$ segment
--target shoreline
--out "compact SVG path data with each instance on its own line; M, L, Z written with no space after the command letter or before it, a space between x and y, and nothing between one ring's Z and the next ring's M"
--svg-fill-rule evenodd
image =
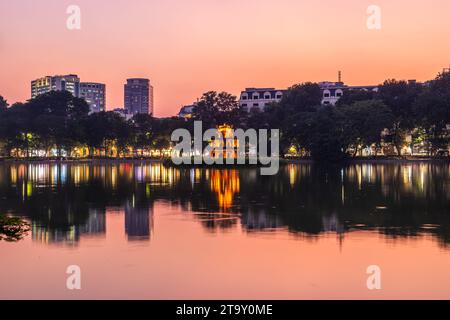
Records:
M129 158L98 158L76 159L29 159L7 158L0 158L0 164L21 163L29 164L50 163L84 164L105 164L128 163L156 163L167 164L168 159L162 158L141 158L137 159ZM355 158L336 163L329 163L332 165L365 164L403 164L426 163L450 163L450 158L381 158L377 159L371 158ZM169 166L182 168L195 167L238 167L249 168L257 166L249 164L241 165L208 165L204 164L200 165L180 165L168 164ZM317 162L311 159L280 159L279 161L280 165L295 164L317 164Z

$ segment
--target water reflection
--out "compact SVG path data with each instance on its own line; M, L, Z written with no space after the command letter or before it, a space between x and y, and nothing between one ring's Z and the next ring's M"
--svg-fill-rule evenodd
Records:
M210 232L240 229L250 233L287 229L292 235L315 236L324 233L335 233L342 244L346 233L358 230L375 230L391 239L417 236L427 234L433 235L443 246L450 242L450 220L448 210L450 206L450 168L448 164L356 164L341 168L326 169L307 164L291 164L283 167L277 176L260 176L257 169L226 170L208 169L183 169L167 168L158 163L130 163L88 164L0 164L0 214L13 214L27 217L31 223L31 234L33 241L49 244L54 243L76 246L81 237L102 237L106 232L106 218L108 210L115 208L124 212L124 228L128 241L149 241L153 232L153 210L155 201L164 201L179 207L187 214L191 214Z

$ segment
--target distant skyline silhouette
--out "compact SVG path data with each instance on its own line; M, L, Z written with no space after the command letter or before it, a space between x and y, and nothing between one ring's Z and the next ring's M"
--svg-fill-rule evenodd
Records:
M107 111L124 105L123 86L127 78L138 77L149 78L154 86L155 102L155 117L176 115L182 105L190 104L208 90L227 91L237 96L245 87L270 87L285 88L300 82L337 81L337 70L342 70L343 82L355 85L379 84L387 78L429 80L449 64L450 51L448 14L450 7L449 0L435 0L428 5L420 0L402 1L378 0L376 4L382 9L382 30L370 30L366 28L367 10L372 1L349 0L345 2L334 0L320 2L311 0L272 0L222 1L200 0L192 1L102 0L88 1L25 0L0 3L0 71L0 92L10 104L30 99L30 80L47 75L75 73L83 79L106 84ZM81 30L66 29L67 7L76 3L81 9Z

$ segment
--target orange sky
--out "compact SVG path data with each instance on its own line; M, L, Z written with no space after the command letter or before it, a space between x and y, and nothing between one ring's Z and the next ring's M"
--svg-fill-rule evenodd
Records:
M427 80L450 64L450 23L448 19L450 1L444 0L242 0L28 0L10 1L2 0L0 4L0 93L11 103L28 99L30 95L30 80L45 75L76 73L85 81L106 82L108 110L123 105L123 85L127 77L149 77L155 88L155 116L174 115L183 104L189 104L207 90L225 90L237 95L245 87L256 86L285 87L304 81L337 80L337 70L343 70L343 80L349 84L376 84L387 78ZM382 30L368 30L366 26L366 9L371 4L380 5L382 12ZM72 3L81 7L82 21L81 30L71 31L66 28L66 9Z

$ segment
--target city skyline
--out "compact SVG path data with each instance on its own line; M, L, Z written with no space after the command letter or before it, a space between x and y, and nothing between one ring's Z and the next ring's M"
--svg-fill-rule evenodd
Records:
M57 88L48 83L43 83L50 81L54 78L77 77L79 87L75 88L80 93L73 96L82 98L86 100L90 106L91 112L110 111L123 113L123 117L127 114L131 116L136 113L147 113L153 116L158 117L155 113L154 94L154 88L150 83L150 79L142 78L127 78L123 90L123 105L117 106L108 106L103 102L107 100L106 91L106 84L95 82L81 82L80 77L76 74L69 74L64 76L63 75L45 76L31 81L31 98L35 98L37 95L54 90L61 90L61 88ZM144 112L133 112L131 105L127 108L127 85L133 84L129 81L135 81L138 80L143 80L147 82L148 97L146 98L148 106L144 108ZM325 95L328 86L339 88L351 88L367 90L375 90L382 82L375 85L349 85L342 80L342 71L338 71L336 81L320 81L316 82L322 89L324 96L323 104L330 104L334 105L342 94L342 92L337 99L333 94L331 97ZM241 108L250 111L253 105L247 105L247 99L242 100L242 96L245 92L257 90L265 94L267 90L273 91L274 96L267 101L262 97L259 106L260 110L270 102L279 102L284 92L294 85L301 82L297 82L285 88L279 89L271 88L267 87L263 88L253 88L247 87L238 94L232 93L238 101ZM87 96L82 89L83 85L87 88L91 86L102 86L101 101L100 106L97 106L97 101L93 101L94 97L97 93L93 96ZM174 114L168 114L161 116L173 117L180 116L180 112L188 107L192 107L195 102L192 104L187 103L181 104ZM404 81L422 83L432 80L432 78L422 82L415 79L397 79ZM440 73L449 72L450 68L444 68L435 75ZM198 101L201 94L195 99ZM73 90L67 90L74 94ZM306 80L305 83L313 81ZM36 87L37 83L41 87ZM9 105L14 104L9 101ZM252 100L251 96L248 100ZM224 91L219 89L218 91Z
M157 308L147 311L183 318L281 317L302 313L305 300L317 313L320 301L450 300L450 41L450 0L153 0L0 0L0 250L2 257L0 300L139 300ZM339 312L334 302L328 310L334 315Z
M447 19L450 3L444 0L435 0L433 6L424 6L420 0L409 1L407 5L385 0L377 1L382 10L382 30L369 30L366 26L368 2L352 0L342 7L339 1L318 2L284 0L275 4L269 1L225 2L210 1L182 2L177 1L153 2L136 0L132 2L77 1L82 17L80 30L68 30L66 26L68 1L25 1L0 4L0 8L5 18L0 21L0 47L2 76L0 80L1 93L11 103L27 100L29 90L25 83L44 74L64 74L76 72L81 78L103 83L108 87L107 109L123 106L122 80L132 77L152 78L155 88L155 116L175 115L181 106L196 100L201 93L210 90L223 90L237 94L245 87L287 87L295 82L335 80L337 70L343 70L343 79L346 83L364 85L377 84L388 78L427 80L449 64L450 44L444 40L450 29Z

